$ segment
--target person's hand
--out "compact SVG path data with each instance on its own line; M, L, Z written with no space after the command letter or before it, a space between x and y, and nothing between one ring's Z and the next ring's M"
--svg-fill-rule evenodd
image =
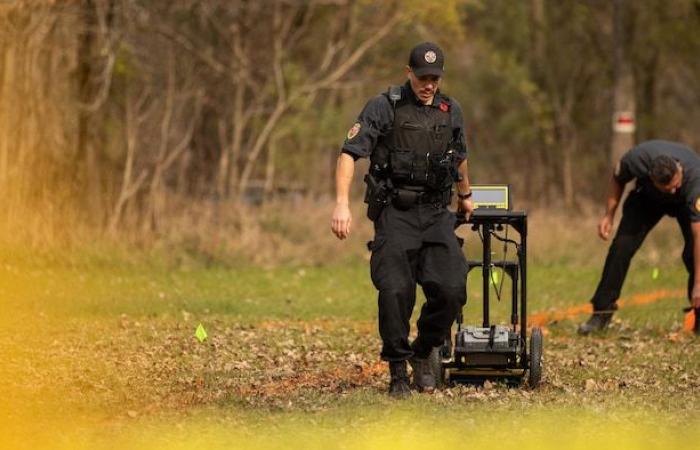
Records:
M697 309L700 308L700 283L696 282L695 282L691 295L691 301L693 308Z
M457 203L458 213L465 215L465 219L469 219L474 210L474 205L470 197L466 199L458 199Z
M347 238L350 233L352 220L349 204L339 203L336 205L333 213L331 227L334 234L341 240Z
M606 214L599 222L598 227L598 233L601 239L608 240L611 232L613 223L613 219L610 215Z

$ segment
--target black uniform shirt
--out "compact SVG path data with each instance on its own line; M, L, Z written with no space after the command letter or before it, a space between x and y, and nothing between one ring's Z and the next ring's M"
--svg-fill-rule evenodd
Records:
M394 119L394 107L386 94L380 94L369 100L360 114L356 122L349 130L341 151L350 155L355 159L369 157L374 149L380 136L385 136L392 130ZM402 98L406 98L424 108L439 108L446 103L449 107L452 130L452 148L456 151L458 163L467 158L467 149L464 130L464 123L462 109L458 102L454 99L442 94L438 91L435 95L431 105L424 105L414 94L408 81L401 89Z
M682 144L663 140L644 141L633 148L622 157L614 173L615 179L622 185L636 178L637 187L652 200L664 203L684 203L690 212L691 221L696 222L700 221L700 156L692 149ZM663 193L656 188L649 176L650 167L653 159L660 155L666 155L678 161L682 167L683 173L682 184L675 194Z

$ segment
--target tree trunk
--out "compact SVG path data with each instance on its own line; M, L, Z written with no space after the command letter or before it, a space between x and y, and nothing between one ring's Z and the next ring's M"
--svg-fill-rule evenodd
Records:
M77 78L78 100L81 105L89 103L93 93L91 87L93 50L96 38L95 33L97 22L94 0L85 0L81 7L81 24L82 28L78 46L78 59ZM98 171L94 150L89 144L89 134L88 136L90 112L81 107L78 111L77 145L76 154L78 160L76 166L79 180L83 175L86 182L86 193L89 211L92 212L94 204L93 199L98 187Z
M556 164L556 158L552 158L551 154L555 140L550 115L543 101L543 95L534 94L530 102L532 111L538 121L539 140L540 144L538 149L533 149L534 156L537 160L537 164L533 164L533 170L529 171L524 175L526 180L523 198L538 198L536 191L543 193L545 202L549 203L552 199L552 195L557 195L547 188L558 178L552 169ZM531 80L541 89L545 86L547 81L543 71L547 66L546 41L546 20L544 0L530 0L530 49L529 72Z
M268 202L273 199L274 182L276 169L275 162L275 156L280 136L277 134L272 136L268 145L267 158L265 172L265 179L263 189L263 201Z
M163 116L161 121L159 145L153 175L151 178L145 216L144 227L144 231L156 231L158 227L157 220L164 201L162 193L160 189L165 168L164 165L168 151L174 108L176 83L175 78L175 62L174 49L171 47L168 53L167 63L168 67L166 86L165 101L163 108Z
M576 139L574 130L570 126L566 133L567 137L563 140L562 153L562 158L561 171L563 191L564 202L567 207L573 206L575 201L574 175L573 166L573 157L576 152Z
M622 155L634 145L635 117L635 95L633 71L627 44L631 41L631 11L629 0L613 0L613 51L614 75L613 116L612 121L613 127L610 151L610 158L611 166L615 165Z
M9 154L10 142L8 138L10 134L10 119L8 102L13 94L14 73L16 68L15 52L15 48L10 42L3 50L3 62L0 75L0 135L7 137L0 140L0 186L5 189L9 183Z
M123 171L120 191L110 216L108 226L108 232L112 235L116 235L118 228L130 199L135 195L144 183L148 173L144 168L135 180L133 180L133 175L135 163L137 140L139 132L140 112L144 96L138 101L134 101L133 96L130 92L128 81L125 85L125 108L124 121L126 152L126 158Z

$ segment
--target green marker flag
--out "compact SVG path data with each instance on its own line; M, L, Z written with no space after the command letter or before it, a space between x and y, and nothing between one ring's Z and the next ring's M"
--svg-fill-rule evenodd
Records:
M652 271L652 279L655 280L658 278L659 274L659 269L655 267Z
M494 269L491 273L491 277L494 284L498 284L499 282L500 275L498 271Z
M198 326L196 329L194 336L201 342L202 342L207 339L208 336L206 331L201 323L200 322Z

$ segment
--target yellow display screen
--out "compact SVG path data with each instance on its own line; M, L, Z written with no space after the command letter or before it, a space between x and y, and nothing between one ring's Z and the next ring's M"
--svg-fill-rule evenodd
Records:
M479 208L500 209L509 210L511 206L510 204L509 187L508 185L472 185L471 190L473 194L472 198L475 208Z

